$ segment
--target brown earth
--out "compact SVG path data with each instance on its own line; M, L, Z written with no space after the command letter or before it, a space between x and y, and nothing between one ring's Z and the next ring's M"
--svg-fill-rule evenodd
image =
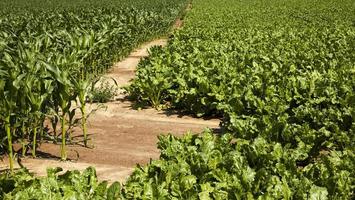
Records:
M212 128L218 128L220 120L216 119L205 120L182 115L166 110L158 111L151 108L140 110L133 109L133 103L127 100L121 89L116 101L105 104L106 109L100 109L93 114L89 120L88 127L91 139L90 144L94 148L86 148L79 145L69 145L67 150L69 161L63 162L59 161L60 151L59 145L48 143L42 144L38 149L38 159L26 158L22 159L21 163L31 171L38 175L45 175L47 167L61 167L65 170L71 170L75 169L82 170L89 166L96 166L97 174L100 180L117 181L124 182L137 164L143 165L149 163L150 159L157 159L159 156L159 151L156 146L158 135L169 133L179 136L189 131L198 132L207 127ZM133 52L125 59L114 65L111 72L106 75L116 80L119 86L123 86L128 85L130 80L134 78L136 66L143 57L148 56L148 49L155 45L159 45L163 46L167 44L167 39L160 39L145 44ZM81 131L78 127L73 134L75 140L81 140ZM6 158L0 164L0 171L7 167ZM92 104L87 108L91 110L97 107L97 104Z

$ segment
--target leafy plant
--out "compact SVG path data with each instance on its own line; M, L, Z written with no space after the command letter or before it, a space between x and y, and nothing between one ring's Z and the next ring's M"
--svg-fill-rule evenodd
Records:
M100 85L95 84L92 88L88 97L90 102L94 102L105 103L110 101L114 99L115 95L116 97L118 93L118 86L115 80L110 81L108 80L102 80L104 81L97 83Z
M253 140L236 139L231 135L216 136L209 130L205 130L202 134L196 135L188 133L182 137L167 135L159 137L158 147L161 151L160 159L151 161L147 166L137 166L133 173L122 187L118 183L114 183L110 186L105 182L98 183L94 168L88 168L82 174L77 171L67 172L62 175L57 174L62 170L58 169L49 169L47 177L35 178L24 169L14 174L4 174L0 176L0 195L3 199L24 198L47 199L49 195L54 199L67 199L71 198L82 199L353 199L355 186L354 162L355 156L353 151L348 148L341 151L331 151L318 156L313 162L303 165L299 162L308 154L303 148L293 149L276 142L270 143L262 137Z
M226 176L239 186L232 189L238 194L224 198L205 194L211 192L216 180L205 170L200 174L208 174L208 178L188 172L175 180L188 176L191 187L177 190L176 196L168 197L180 199L198 198L195 191L207 190L199 198L244 199L327 199L352 199L353 178L354 174L349 170L355 163L348 158L353 156L355 141L355 112L354 108L355 74L354 67L355 59L353 51L355 30L353 22L355 18L353 2L347 0L337 4L330 0L322 1L295 0L285 1L272 0L267 2L220 0L216 1L196 0L193 4L193 8L186 16L183 28L171 36L168 47L152 49L149 57L141 62L136 72L136 77L127 89L132 98L141 103L157 107L161 104L184 110L199 116L216 116L223 119L222 125L223 133L233 134L237 143L238 169L245 170L243 174L250 174L253 184L248 184L247 177L239 177L234 180L229 172ZM170 182L160 181L162 168L142 168L142 176L149 177L142 183L157 183L153 191L176 191L177 186L170 188ZM132 189L132 198L144 196L148 184L141 184ZM185 159L193 158L191 171L207 168L202 164L194 165L197 155L193 154ZM165 171L170 174L183 168L179 166ZM173 155L177 156L182 149L177 148ZM197 144L191 145L193 151L199 148ZM218 170L226 171L220 163ZM156 199L162 193L154 193ZM278 158L272 158L278 154L283 155ZM334 189L333 186L342 188Z
M47 169L47 177L36 178L26 170L22 169L14 174L13 175L3 174L0 177L0 197L3 199L57 199L82 199L80 200L89 199L105 199L112 200L117 199L120 195L120 185L117 181L108 187L108 182L98 182L95 169L90 167L85 170L81 173L78 171L68 171L63 174L59 174L62 170L61 168Z
M355 196L353 192L355 175L352 169L355 165L354 160L354 153L349 149L342 152L334 151L319 156L317 161L301 167L298 162L304 155L304 149L293 150L278 143L269 143L261 137L251 141L240 139L234 139L231 135L215 136L207 129L200 135L186 134L182 139L171 135L159 137L158 147L161 151L160 159L152 161L146 166L138 166L128 180L123 189L124 196L128 199L310 199L314 198L327 199L350 199Z

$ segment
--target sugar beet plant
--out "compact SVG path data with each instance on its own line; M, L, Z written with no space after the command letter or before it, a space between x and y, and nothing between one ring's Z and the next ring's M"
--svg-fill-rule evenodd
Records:
M120 197L121 188L118 182L112 184L108 187L107 181L99 182L96 176L96 171L92 168L88 168L81 173L78 171L70 171L60 174L59 173L63 170L59 168L47 169L47 177L35 178L25 169L21 169L14 174L4 174L0 175L0 198L8 200L13 199L37 199L41 200L48 199L58 200L63 199L76 199L80 200L91 199L100 199L115 200Z
M65 146L70 137L68 130L76 120L74 118L77 108L82 112L80 117L84 138L83 144L87 147L88 141L86 123L87 119L86 104L91 84L115 62L125 56L137 45L149 39L165 34L170 30L170 26L186 5L186 0L175 0L167 2L150 0L150 4L140 1L106 1L100 4L95 1L48 1L37 0L25 1L4 1L0 2L0 135L1 143L0 147L4 152L6 147L9 157L11 170L13 166L13 143L21 143L22 155L26 155L27 150L31 148L32 156L36 158L36 148L42 140L44 135L44 121L50 121L53 140L61 143L61 159L66 160Z
M127 90L135 100L158 107L163 103L178 109L186 110L199 116L217 115L223 118L222 128L239 139L247 140L250 144L257 141L263 141L267 145L281 145L284 154L295 159L292 165L283 165L288 172L298 177L292 168L307 169L314 165L323 166L320 158L328 154L330 160L336 155L353 155L355 142L355 23L355 4L349 0L345 0L340 3L329 0L320 2L311 0L265 1L237 1L225 0L209 1L195 0L192 9L187 15L184 28L175 32L166 48L152 48L151 56L140 63L137 72L137 77ZM352 169L345 173L350 177L347 187L354 188L354 174ZM322 180L314 176L311 181L315 186L324 187ZM336 179L344 173L337 172L326 175L329 179ZM330 184L324 188L328 194L342 192L334 190ZM355 161L346 160L338 159L340 165L346 165L350 161L352 166ZM265 165L256 159L250 163L254 166ZM262 153L262 149L255 149L255 156ZM320 173L321 169L314 169L313 173ZM268 169L262 177L269 177ZM291 189L292 196L296 195L295 190ZM285 180L289 186L295 187Z
M225 200L254 199L354 199L354 171L353 173L355 154L351 151L335 152L319 155L318 161L310 164L306 167L298 167L297 160L305 153L301 150L291 150L277 142L271 143L262 137L255 140L233 139L232 135L215 136L209 129L198 135L187 134L183 137L175 137L171 135L161 136L158 143L158 147L161 151L160 159L152 161L146 166L137 166L133 173L124 185L114 183L109 187L106 182L98 183L94 169L89 168L82 173L75 171L59 175L60 168L48 170L48 176L35 178L25 170L17 171L15 175L4 174L0 176L0 199L47 199L49 195L54 199L159 199L200 199L204 200L215 199Z

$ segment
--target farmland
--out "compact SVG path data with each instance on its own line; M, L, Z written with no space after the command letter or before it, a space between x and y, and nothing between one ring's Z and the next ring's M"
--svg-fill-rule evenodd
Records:
M351 0L332 1L302 0L239 1L227 0L192 0L192 7L185 16L183 28L174 31L170 37L167 46L151 48L149 57L142 59L137 67L136 76L131 85L125 88L130 98L143 108L149 106L159 109L172 109L198 117L222 119L220 136L207 129L197 136L189 133L181 137L171 135L159 136L160 158L136 169L123 185L116 183L110 185L97 179L93 167L81 173L74 171L58 176L59 169L50 170L47 177L35 178L24 169L14 174L4 174L0 176L0 197L13 198L44 198L49 190L57 198L150 199L353 199L355 188L355 37L355 3ZM32 157L36 156L36 144L44 133L43 124L46 119L52 123L53 139L62 145L61 159L66 160L65 143L71 140L66 131L75 120L72 102L77 100L81 115L80 120L86 146L86 106L91 84L114 64L143 42L167 34L176 18L181 15L188 2L182 0L168 1L110 1L104 6L97 2L77 1L77 7L65 1L59 1L50 4L15 2L0 3L11 7L0 12L0 128L0 136L6 141L2 146L12 160L12 142L19 143L32 150Z
M0 77L1 112L0 121L2 138L7 138L7 143L2 146L7 147L11 161L13 156L12 149L12 142L18 142L22 144L22 154L26 155L26 149L30 147L33 157L36 157L37 140L43 140L43 126L45 120L50 120L53 131L53 140L61 142L61 159L66 160L66 150L67 132L78 120L74 118L76 108L82 112L80 120L84 136L84 145L87 146L86 118L88 114L85 109L89 91L96 79L117 61L128 54L137 45L152 38L160 36L168 32L171 25L180 14L187 2L181 1L171 1L165 4L153 1L146 8L141 1L128 5L128 1L110 1L104 6L97 8L94 2L78 1L75 7L70 2L60 1L21 1L17 2L5 1L0 14L0 40L0 56L1 60ZM72 102L77 100L79 107L73 108ZM56 131L59 125L61 132ZM12 162L9 163L12 169Z
M222 129L237 138L236 146L239 162L248 164L244 167L235 166L251 176L237 178L242 184L234 187L242 193L227 192L231 186L218 186L220 182L225 184L229 181L221 181L217 175L202 176L214 170L207 167L206 171L195 171L193 160L189 162L191 169L185 176L192 175L191 182L195 182L200 192L207 188L210 197L218 198L219 191L225 191L229 198L235 195L242 199L262 197L276 199L293 197L297 199L307 198L306 193L329 196L333 198L350 198L354 189L354 169L355 115L355 59L354 55L355 41L355 6L353 1L341 1L342 3L330 1L230 1L226 0L214 1L201 1L195 0L193 9L188 16L183 29L174 33L167 47L154 49L151 56L138 65L137 76L128 90L135 99L155 107L169 106L201 116L217 115L223 117ZM169 162L178 162L181 160L163 156ZM218 162L212 153L210 161ZM232 175L223 172L228 178ZM204 148L198 144L196 148ZM284 192L278 193L276 188ZM221 150L219 155L225 155Z

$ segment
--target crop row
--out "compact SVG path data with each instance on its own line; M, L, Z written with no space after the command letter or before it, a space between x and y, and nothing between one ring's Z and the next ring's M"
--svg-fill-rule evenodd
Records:
M246 141L250 146L248 151L254 151L254 157L248 157L247 166L256 171L263 170L262 179L274 189L287 186L289 193L273 198L302 198L298 194L298 187L294 180L300 180L300 174L307 174L311 168L314 174L307 180L314 187L318 187L330 197L337 198L349 198L353 193L355 176L354 172L355 160L342 159L344 155L354 158L355 130L355 8L353 1L345 0L340 2L308 0L267 1L197 0L193 2L193 9L187 16L184 28L174 33L167 47L152 49L150 57L141 62L136 73L136 78L127 90L133 99L157 107L164 107L168 106L190 112L198 116L215 116L223 118L222 129L227 133L231 133L239 140ZM251 195L255 198L269 198L268 188L251 188ZM281 160L267 160L279 156L267 150L271 148L280 148ZM312 193L312 186L299 190L305 193ZM254 143L265 146L265 148L252 147ZM336 168L332 162L324 160L333 160L337 157ZM247 150L237 148L242 155ZM241 193L240 199L248 198ZM238 181L245 181L242 176ZM275 175L274 180L268 179Z
M36 158L36 148L45 136L61 144L61 159L66 160L65 144L70 138L70 129L79 122L82 126L85 147L88 140L87 136L86 119L88 115L85 108L92 85L98 77L109 69L113 62L117 61L128 54L131 50L144 41L167 33L178 15L180 15L187 1L177 0L167 2L149 1L153 5L129 1L108 1L100 7L96 1L77 1L78 2L52 1L1 1L0 19L0 149L8 148L11 170L13 166L13 143L18 143L22 145L22 155L26 155L28 149L32 149L32 156ZM51 135L47 134L44 124L45 120L51 123ZM81 111L81 117L74 117L76 109ZM123 7L129 3L130 7ZM76 101L76 105L71 105Z
M232 135L217 136L207 130L200 135L187 134L183 137L178 138L171 135L163 136L159 138L158 146L161 151L160 159L152 161L146 166L137 166L133 173L124 185L117 182L110 185L105 181L101 182L97 179L95 169L89 168L81 173L77 171L70 171L62 173L60 168L47 170L47 177L34 177L26 169L22 169L13 174L0 174L0 199L48 199L49 195L53 199L106 199L111 200L122 199L159 199L163 200L196 199L206 200L213 199L221 200L256 199L339 199L353 199L354 195L354 180L350 178L354 166L350 164L355 158L352 152L332 152L327 156L322 157L317 161L301 169L295 164L296 154L290 154L288 149L283 147L280 143L270 143L261 137L254 141L242 140L235 140ZM329 187L321 187L326 184Z

